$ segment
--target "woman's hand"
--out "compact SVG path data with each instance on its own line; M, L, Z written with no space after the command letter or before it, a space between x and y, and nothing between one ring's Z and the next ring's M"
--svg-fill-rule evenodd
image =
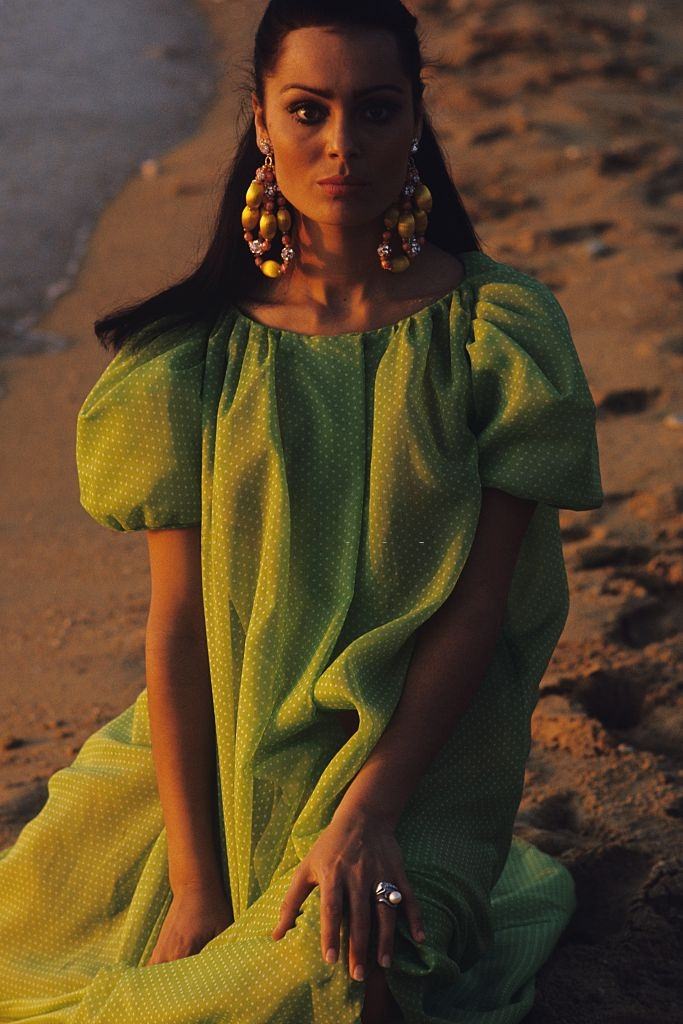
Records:
M234 920L232 908L223 888L218 889L203 882L184 885L173 892L173 898L151 956L145 966L183 958L198 953L214 937L226 929Z
M424 937L420 908L406 876L399 845L392 830L387 824L359 814L334 816L295 870L290 886L281 905L280 917L271 937L278 940L293 926L303 900L319 884L321 892L321 933L322 955L329 962L336 962L338 955L341 920L345 897L349 912L349 968L351 976L363 981L372 913L377 915L378 929L377 960L384 968L390 965L393 948L396 914L405 911L414 939L420 943ZM388 880L398 887L404 897L399 905L391 906L376 902L375 887L379 880Z

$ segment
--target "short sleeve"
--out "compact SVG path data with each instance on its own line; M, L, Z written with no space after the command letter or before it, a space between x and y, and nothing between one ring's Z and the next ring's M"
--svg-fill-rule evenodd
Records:
M467 346L472 378L472 392L481 484L560 508L584 510L601 507L603 501L596 431L596 408L570 332L568 321L557 299L547 285L511 267L497 272L495 280L482 280L475 289L471 333Z
M82 508L99 524L119 532L196 525L201 521L201 427L202 393L205 362L205 334L195 324L187 328L167 331L132 349L129 338L107 366L86 397L78 413L76 429L76 461Z

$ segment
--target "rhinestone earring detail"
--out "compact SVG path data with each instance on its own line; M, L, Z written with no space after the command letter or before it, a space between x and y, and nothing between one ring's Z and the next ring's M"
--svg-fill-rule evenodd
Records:
M261 137L257 143L262 153L266 154L263 165L256 170L255 175L246 193L246 204L243 210L241 219L244 230L244 237L254 258L254 262L265 276L275 278L285 273L295 254L291 244L290 232L292 223L290 211L286 207L286 200L280 191L275 174L272 145L268 139ZM279 228L282 235L281 263L274 259L263 259L264 254L271 249L271 243ZM258 236L254 238L254 231L258 227Z
M385 230L382 234L382 241L377 250L382 268L394 272L401 272L407 269L425 244L425 234L428 222L428 214L432 208L432 196L430 190L420 179L413 155L418 149L419 139L414 137L411 144L406 180L398 200L384 211ZM396 229L397 239L404 253L392 256L392 229Z

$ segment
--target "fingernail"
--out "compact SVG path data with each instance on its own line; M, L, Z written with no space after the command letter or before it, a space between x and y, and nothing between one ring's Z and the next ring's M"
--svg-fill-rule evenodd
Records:
M425 940L426 936L424 931L420 930L416 933L416 939L418 942L422 942Z
M329 947L327 951L325 957L326 961L332 963L336 962L337 958L337 952L333 947Z
M363 980L364 976L364 969L362 965L358 965L354 968L353 975L354 979L359 981Z
M384 954L381 958L380 962L383 967L388 968L391 963L391 958L388 954Z

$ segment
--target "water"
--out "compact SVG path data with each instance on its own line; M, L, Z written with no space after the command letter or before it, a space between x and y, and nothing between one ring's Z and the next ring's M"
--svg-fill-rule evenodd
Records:
M157 157L192 133L212 97L218 69L212 55L212 38L205 20L189 1L165 0L0 0L0 356L64 346L60 338L31 328L52 302L71 286L99 211L118 191L143 159Z

